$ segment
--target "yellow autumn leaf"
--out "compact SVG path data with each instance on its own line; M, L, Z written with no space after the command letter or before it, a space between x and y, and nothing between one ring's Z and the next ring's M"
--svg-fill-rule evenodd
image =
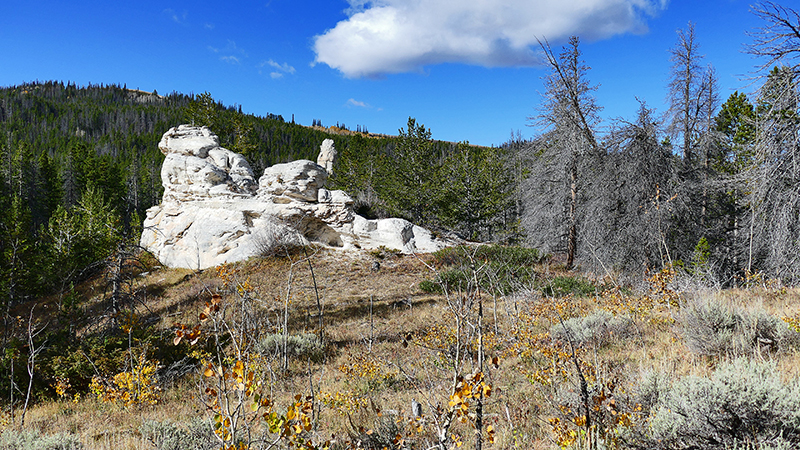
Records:
M233 371L234 374L239 381L243 380L244 376L244 366L241 360L237 360L234 366Z

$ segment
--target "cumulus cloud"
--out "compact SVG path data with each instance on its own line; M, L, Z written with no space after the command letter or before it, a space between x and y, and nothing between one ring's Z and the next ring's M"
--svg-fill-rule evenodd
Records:
M349 0L348 18L314 39L315 63L325 64L352 78L381 76L385 74L418 71L427 65L451 62L472 64L488 67L529 66L538 64L536 37L557 41L573 35L592 40L624 33L643 33L647 31L646 19L665 7L668 0L480 0L465 2L446 0Z
M261 69L267 67L273 69L270 73L270 77L274 79L281 78L286 74L293 74L296 72L295 68L287 63L280 64L271 59L261 63L258 67ZM263 73L260 69L258 73Z

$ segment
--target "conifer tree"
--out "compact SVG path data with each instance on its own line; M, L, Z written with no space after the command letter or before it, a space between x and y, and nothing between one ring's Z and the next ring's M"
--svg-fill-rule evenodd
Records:
M457 145L456 149L446 159L442 167L442 186L442 191L438 200L440 214L443 224L470 240L486 240L494 238L497 233L503 230L512 231L516 217L513 210L513 195L515 188L513 173L508 170L508 149L504 148L472 146L465 142Z
M417 124L416 119L409 117L406 129L400 128L399 133L399 142L392 152L393 162L393 169L389 172L384 189L385 193L383 197L391 211L407 218L414 223L422 225L432 225L435 221L436 211L434 210L436 199L441 188L439 174L441 166L441 157L438 153L431 138L431 131L422 124Z
M380 148L374 145L366 138L360 135L355 135L345 145L338 149L338 158L334 172L330 179L331 185L337 189L345 190L354 198L356 211L361 215L371 218L376 218L384 207L379 195L383 181L387 176L388 166L387 157Z

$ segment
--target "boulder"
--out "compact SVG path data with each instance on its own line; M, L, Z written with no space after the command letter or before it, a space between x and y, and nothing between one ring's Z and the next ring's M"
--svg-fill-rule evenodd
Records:
M160 150L166 155L161 174L164 191L161 204L148 209L140 244L152 252L165 266L202 269L276 251L285 245L300 245L312 242L339 249L373 249L383 246L407 253L436 251L449 243L436 238L427 230L402 219L369 220L357 215L352 209L353 199L342 191L324 189L324 185L332 168L332 160L323 157L317 160L331 165L326 167L308 160L300 160L268 167L257 183L249 165L241 155L220 147L218 137L205 128L182 125L168 130L159 144Z
M263 175L259 180L259 194L269 196L285 196L299 201L314 202L318 201L318 191L324 184L327 179L327 174L324 168L309 160L297 160L287 163L279 164L266 168Z

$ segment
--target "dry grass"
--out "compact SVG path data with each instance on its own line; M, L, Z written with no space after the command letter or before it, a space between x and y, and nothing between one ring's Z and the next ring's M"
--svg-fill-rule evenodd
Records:
M446 299L441 296L424 294L417 288L420 280L432 278L429 259L395 256L381 260L379 271L372 270L373 257L366 253L317 250L311 256L316 292L308 263L299 256L249 261L232 266L237 281L251 285L251 294L271 318L280 314L289 289L288 280L291 271L290 332L317 332L317 292L322 306L327 348L324 362L292 361L288 377L277 377L271 386L278 404L285 404L297 393L315 393L317 400L340 393L351 398L371 399L371 405L346 412L323 402L317 420L319 435L328 439L333 434L342 440L356 434L358 426L377 429L380 421L395 417L416 449L432 437L429 427L421 434L410 433L407 424L412 399L422 402L426 416L435 408L447 405L452 381L446 349L430 349L418 344L431 333L434 324L449 325L454 321ZM487 358L500 357L499 366L486 368L495 391L486 404L487 423L498 430L493 448L558 449L549 420L560 415L556 407L560 397L576 389L573 366L566 364L567 377L551 385L531 381L542 352L532 335L547 332L557 319L532 321L526 332L523 317L533 317L554 309L557 302L534 292L506 299L498 298L495 312L493 298L485 297L484 326L487 331L499 331L487 341ZM88 449L151 449L138 430L144 420L187 422L191 417L207 416L198 387L199 375L193 375L166 390L159 405L123 407L112 403L102 404L86 395L79 401L42 401L28 413L27 425L46 433L67 432L78 434ZM658 306L636 318L632 334L597 348L583 348L579 357L596 372L595 383L613 380L629 392L635 392L642 375L649 372L665 373L673 379L689 374L709 374L716 360L693 354L685 344L679 323L681 309ZM156 269L137 279L138 286L147 293L147 309L160 320L158 326L168 330L176 321L192 324L212 292L219 292L224 284L217 272ZM800 290L751 289L705 293L739 308L762 308L779 317L800 312ZM800 375L800 352L796 349L786 349L768 356L776 360L788 378ZM572 314L587 315L597 308L609 308L607 299L591 297L562 300ZM378 366L373 376L351 370L360 357ZM470 426L458 423L451 431L465 438L464 448L472 448ZM569 274L543 265L541 273ZM410 346L402 345L408 334L415 336ZM379 418L372 406L383 411Z

